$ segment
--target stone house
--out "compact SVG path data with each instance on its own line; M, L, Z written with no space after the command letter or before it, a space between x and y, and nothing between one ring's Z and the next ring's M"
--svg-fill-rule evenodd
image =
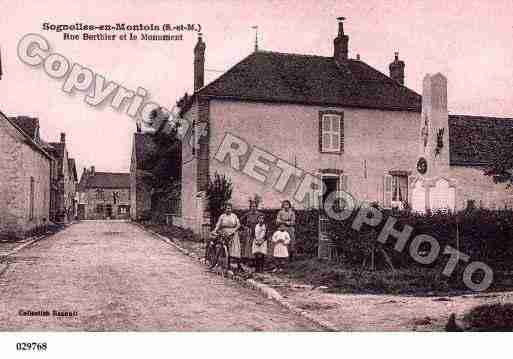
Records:
M153 155L156 148L154 141L153 135L149 133L136 132L133 137L130 173L130 191L131 207L130 216L132 220L139 220L148 216L151 209L151 187L145 179L147 178L147 161L149 157Z
M42 145L39 138L39 120L32 118L9 118L0 112L0 172L2 176L0 183L0 236L23 237L38 229L48 225L50 210L50 180L53 158Z
M76 198L78 183L78 178L74 159L70 158L66 145L66 137L65 133L61 133L60 138L60 142L50 142L45 144L45 148L56 159L52 173L52 195L51 220L57 222L65 222L72 221L76 216L76 209L77 207Z
M96 172L94 165L88 171L85 167L82 174L79 185L79 192L78 215L79 219L93 220L102 219L130 219L130 173L124 173Z
M386 208L411 205L421 212L427 209L463 209L471 200L486 207L505 207L512 201L512 192L483 175L483 169L490 157L484 145L499 141L498 132L513 131L513 120L474 116L449 115L447 108L447 81L442 74L425 77L422 96L405 86L405 65L397 52L389 66L390 74L386 75L367 64L358 56L354 59L348 56L349 37L344 32L343 23L340 18L332 56L292 54L256 50L208 85L204 84L205 43L200 35L194 50L194 94L181 99L180 114L193 128L191 141L184 139L182 147L181 197L182 213L174 222L198 232L205 220L205 191L210 177L217 172L229 176L234 184L232 201L236 207L247 207L249 197L258 194L263 198L262 206L277 208L284 199L291 199L295 208L319 207L334 190L342 190L350 194L356 201L375 202Z

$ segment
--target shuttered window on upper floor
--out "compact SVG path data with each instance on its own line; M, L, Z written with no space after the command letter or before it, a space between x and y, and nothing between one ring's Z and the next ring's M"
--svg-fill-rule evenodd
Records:
M319 114L319 148L321 153L342 153L344 148L344 130L343 113L335 111L321 111Z

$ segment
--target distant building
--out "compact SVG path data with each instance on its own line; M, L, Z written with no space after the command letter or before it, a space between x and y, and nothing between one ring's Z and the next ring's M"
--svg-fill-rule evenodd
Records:
M48 224L50 212L50 181L53 158L42 145L39 136L39 121L35 118L23 117L9 118L0 112L0 236L15 237L23 237L35 230L44 227Z
M90 220L97 219L130 219L130 173L118 173L96 172L93 165L88 171L85 167L80 180L79 189L78 218Z
M148 216L151 209L151 186L149 185L147 180L148 174L146 166L148 166L148 158L154 154L156 147L152 134L138 132L134 134L132 145L132 150L130 172L131 211L130 216L132 220L138 220L146 216Z
M72 221L76 216L76 196L78 184L78 178L74 159L70 158L66 145L66 137L65 133L61 133L60 138L60 142L51 142L44 145L47 150L56 159L52 174L52 196L51 217L52 221L61 222L65 222Z

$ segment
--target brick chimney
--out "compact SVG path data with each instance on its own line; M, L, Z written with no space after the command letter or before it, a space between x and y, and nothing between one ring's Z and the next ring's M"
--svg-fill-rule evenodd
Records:
M336 62L340 64L348 60L348 47L349 37L344 34L343 21L346 19L343 17L337 17L338 25L338 36L334 40L334 58Z
M395 57L393 62L389 64L390 78L391 78L397 82L402 85L404 85L405 73L404 75L405 64L403 61L399 60L399 52L395 52Z
M65 143L66 137L65 133L61 133L60 136L60 141L61 143Z
M197 43L194 48L194 91L196 91L204 86L204 74L205 54L205 50L206 46L202 39L202 35L203 34L199 33Z

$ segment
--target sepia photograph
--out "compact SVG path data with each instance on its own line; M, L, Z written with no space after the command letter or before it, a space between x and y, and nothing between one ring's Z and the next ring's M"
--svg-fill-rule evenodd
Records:
M0 9L0 354L32 352L61 358L68 338L78 343L73 350L89 356L102 353L99 348L125 342L124 353L154 356L171 353L168 348L147 349L157 343L185 345L212 357L212 347L226 347L227 356L282 355L304 357L338 355L327 348L355 340L355 356L376 335L394 334L395 347L408 340L416 349L431 342L433 331L444 335L436 339L453 343L455 333L475 344L475 332L513 332L513 5L511 1L330 0L295 2L290 0L232 1L174 0L2 1ZM377 344L373 355L385 355Z

